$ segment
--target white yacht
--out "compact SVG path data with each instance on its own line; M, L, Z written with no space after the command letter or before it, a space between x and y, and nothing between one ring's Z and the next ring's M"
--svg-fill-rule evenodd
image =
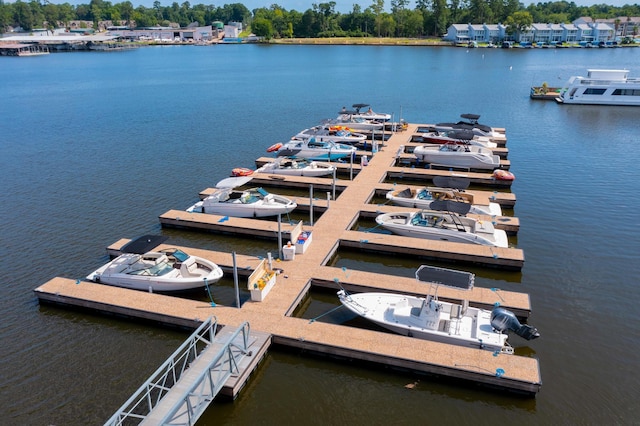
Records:
M587 76L572 76L562 88L559 97L555 99L558 103L569 104L619 105L622 106L640 106L640 78L628 78L629 70L621 69L588 69Z

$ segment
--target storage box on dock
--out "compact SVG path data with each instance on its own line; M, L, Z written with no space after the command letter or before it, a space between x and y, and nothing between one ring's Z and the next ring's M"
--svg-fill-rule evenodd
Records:
M291 240L295 247L295 254L302 254L306 251L310 244L312 240L312 233L309 231L303 231L302 226L303 222L301 220L298 225L291 231Z
M276 272L270 269L267 261L263 259L248 279L248 289L251 294L251 300L260 302L264 300L264 299L276 283Z
M297 249L296 247L292 245L288 245L288 246L283 247L283 260L288 261L294 260Z

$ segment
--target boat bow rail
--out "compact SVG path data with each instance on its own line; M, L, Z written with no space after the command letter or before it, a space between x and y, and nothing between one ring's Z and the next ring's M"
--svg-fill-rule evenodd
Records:
M105 424L105 426L116 426L128 424L152 424L193 425L232 375L238 373L238 366L242 358L251 354L249 350L249 339L250 327L247 321L234 331L221 339L216 337L217 321L210 317L172 354Z

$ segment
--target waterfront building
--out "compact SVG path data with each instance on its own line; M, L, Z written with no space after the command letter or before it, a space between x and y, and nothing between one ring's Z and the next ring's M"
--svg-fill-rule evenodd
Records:
M575 43L596 45L605 43L609 44L616 40L623 33L638 32L638 24L640 24L640 18L629 18L624 27L620 26L616 31L615 22L593 21L589 19L581 18L569 24L535 23L525 30L515 35L507 35L507 27L502 24L454 24L449 27L443 40L459 43L479 42L492 43L509 40L524 44L538 43L542 44Z

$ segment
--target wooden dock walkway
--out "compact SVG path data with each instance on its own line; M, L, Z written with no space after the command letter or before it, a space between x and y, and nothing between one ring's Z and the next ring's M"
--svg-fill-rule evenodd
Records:
M313 238L304 254L296 254L293 260L277 263L286 273L278 275L277 282L263 302L246 302L240 308L221 306L212 307L202 302L84 282L55 278L34 290L40 301L75 306L194 328L204 319L214 314L222 325L236 327L248 320L252 329L271 334L273 343L340 357L362 360L407 370L463 379L502 389L533 395L540 390L541 378L537 359L515 355L495 354L489 351L462 347L386 333L306 320L290 316L313 284L329 286L331 281L355 288L376 288L424 295L425 290L416 280L349 270L349 277L340 269L327 266L328 261L341 244L368 249L379 244L404 256L408 251L431 251L439 257L445 252L452 260L493 262L493 266L519 270L524 262L524 255L521 249L502 249L359 232L351 230L361 211L395 162L397 149L415 129L415 125L409 125L409 130L392 135L384 148L373 156L368 166L362 167L356 178L345 185L339 196L311 227ZM473 298L475 303L486 306L498 303L526 317L530 311L528 295L477 288L463 296L443 287L439 289L439 296L446 298ZM211 217L201 226L252 229L251 234L275 235L278 223L272 222L198 214ZM161 221L172 221L179 225L200 226L203 220L183 211L172 210L161 216ZM228 268L232 255L188 249L193 254L228 258L215 260ZM258 259L241 256L238 261L245 273L257 264Z

